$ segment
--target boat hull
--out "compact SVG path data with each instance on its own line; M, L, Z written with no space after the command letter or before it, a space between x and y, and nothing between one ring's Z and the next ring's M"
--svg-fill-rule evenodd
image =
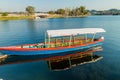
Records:
M48 54L53 54L58 55L63 53L64 54L74 53L81 52L88 50L91 48L98 46L101 46L102 44L102 42L95 42L97 43L86 45L88 46L80 46L69 48L56 49L52 50L17 50L11 49L13 50L6 49L2 49L0 52L4 53L2 54L13 55L41 55L45 54L43 55Z

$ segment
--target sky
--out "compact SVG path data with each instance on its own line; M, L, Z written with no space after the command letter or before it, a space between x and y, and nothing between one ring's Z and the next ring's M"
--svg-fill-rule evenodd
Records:
M60 8L64 8L68 7L66 8L72 8L70 9L75 8L80 6L84 6L89 10L95 9L96 10L105 10L113 8L120 9L120 0L0 0L0 12L10 12L19 11L17 12L21 11L25 11L25 8L28 6L34 6L36 11L46 12L52 10L56 10Z

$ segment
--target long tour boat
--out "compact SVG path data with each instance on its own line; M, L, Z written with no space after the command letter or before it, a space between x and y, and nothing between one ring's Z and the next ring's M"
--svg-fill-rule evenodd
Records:
M107 32L104 29L100 28L83 28L79 29L69 29L53 30L47 30L47 32L45 34L45 39L44 43L30 44L20 45L16 46L0 47L0 51L2 54L13 55L36 55L53 54L71 53L82 52L84 50L90 50L88 49L93 48L97 46L101 46L103 44L104 38L103 36L96 37L97 32L98 33Z

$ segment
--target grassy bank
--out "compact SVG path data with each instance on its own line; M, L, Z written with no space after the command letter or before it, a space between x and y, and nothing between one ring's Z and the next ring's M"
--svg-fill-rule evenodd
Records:
M47 18L82 18L90 16L91 15L86 15L74 16L69 16L59 15L53 14L55 15L51 15Z
M53 14L52 16L52 14L47 17L49 18L64 18L64 16L56 14Z
M2 20L16 20L29 19L36 19L32 16L7 16L5 17L1 16L0 18L0 22ZM51 15L50 15L45 18L72 18L79 17L77 18L83 17L87 17L91 15L87 15L77 16L67 16L55 14Z
M33 19L33 17L31 16L19 16L17 17L13 16L9 16L7 17L0 17L0 20L15 20L28 19Z

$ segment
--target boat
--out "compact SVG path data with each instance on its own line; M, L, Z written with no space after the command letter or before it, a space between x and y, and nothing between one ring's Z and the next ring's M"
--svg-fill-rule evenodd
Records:
M37 55L54 54L59 54L64 53L62 54L73 53L82 52L83 50L87 50L94 47L99 46L103 44L104 38L103 36L97 37L97 38L95 37L97 33L101 33L106 32L104 29L100 28L82 28L80 29L69 29L53 30L47 30L45 34L45 41L42 43L33 44L29 44L13 46L4 47L0 47L0 51L2 54L11 55Z
M88 63L90 61L95 61L99 59L96 54L96 56L95 57L94 53L99 51L100 50L94 49L98 47L93 48L89 50L78 53L74 53L66 54L67 55L63 54L60 54L56 56L52 54L50 55L34 55L30 56L32 55L27 56L21 55L22 56L18 55L20 56L15 55L17 56L11 55L12 56L5 55L1 55L0 58L0 66L4 65L13 64L17 64L29 62L34 62L43 61L47 62L48 65L50 70L55 70L57 69L58 71L58 67L61 68L65 69L68 68L66 69L71 68L73 66L81 64L84 64L84 62L86 63L88 59ZM102 49L102 46L98 46L99 48L101 47ZM67 60L67 63L63 63L64 61L66 62ZM68 62L72 62L70 63L68 65ZM67 64L68 66L65 65ZM71 63L71 67L70 66Z

